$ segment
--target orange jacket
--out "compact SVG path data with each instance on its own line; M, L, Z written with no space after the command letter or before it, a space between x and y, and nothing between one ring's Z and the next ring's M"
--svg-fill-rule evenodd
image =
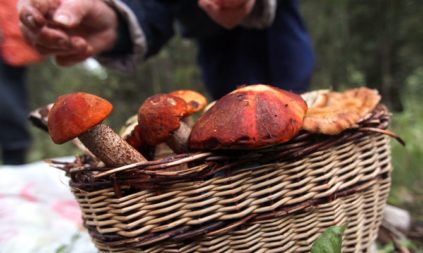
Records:
M36 63L41 61L41 57L24 39L19 27L19 20L17 10L17 0L0 0L0 56L7 64L17 66L22 66L27 65L32 63Z

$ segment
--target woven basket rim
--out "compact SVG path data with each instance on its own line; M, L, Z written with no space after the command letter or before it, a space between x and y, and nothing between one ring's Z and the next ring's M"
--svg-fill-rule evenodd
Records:
M77 156L74 162L64 162L50 161L52 166L65 171L70 178L70 186L77 189L90 192L113 186L118 188L136 181L137 185L147 188L161 187L165 184L173 184L186 181L203 179L212 176L216 173L221 173L234 168L253 163L268 164L276 162L296 161L316 152L323 151L331 147L360 138L373 133L386 134L402 142L401 138L388 130L390 114L386 107L379 104L368 116L358 123L357 127L345 130L339 134L333 136L308 133L303 130L298 135L288 142L272 146L254 150L216 150L208 152L201 152L172 155L161 159L132 164L116 168L109 168L100 166L87 156Z

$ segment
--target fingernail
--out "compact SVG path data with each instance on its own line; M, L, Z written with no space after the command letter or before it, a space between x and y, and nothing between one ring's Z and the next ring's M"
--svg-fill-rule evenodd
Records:
M71 17L69 15L63 14L58 14L54 16L54 21L62 25L68 26L71 25Z
M36 28L36 25L34 17L32 15L28 15L27 17L26 15L26 20L29 26L30 24L31 28Z

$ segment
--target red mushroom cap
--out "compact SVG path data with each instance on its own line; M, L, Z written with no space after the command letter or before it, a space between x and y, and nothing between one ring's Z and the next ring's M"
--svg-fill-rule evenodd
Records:
M138 116L138 120L141 131L141 138L149 145L153 146L166 140L170 137L172 133L180 127L180 121L182 117L186 116L187 112L187 107L186 103L183 99L167 94L157 94L146 99L139 109Z
M72 93L64 95L58 97L48 115L48 131L53 141L57 144L61 144L77 137L103 121L108 116L112 110L112 104L104 99L94 95L82 92Z
M289 140L298 133L302 126L304 116L307 110L307 106L305 102L299 95L266 85L252 85L240 88L226 95L217 101L215 105L208 110L196 123L193 128L189 140L189 146L193 149L239 148L257 148L273 144L285 142Z

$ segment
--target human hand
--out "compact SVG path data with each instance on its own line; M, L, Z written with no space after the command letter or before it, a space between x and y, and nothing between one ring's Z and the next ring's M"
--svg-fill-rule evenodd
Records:
M215 22L224 27L230 30L240 24L243 19L250 14L255 4L255 0L198 0L199 5Z
M117 37L117 16L113 9L101 0L19 0L18 6L18 10L21 23L21 30L28 41L43 55L53 55L59 65L66 66L78 63L90 57L91 56L112 48Z
M214 2L218 5L223 8L235 8L240 6L246 3L248 1L246 0L214 0Z

